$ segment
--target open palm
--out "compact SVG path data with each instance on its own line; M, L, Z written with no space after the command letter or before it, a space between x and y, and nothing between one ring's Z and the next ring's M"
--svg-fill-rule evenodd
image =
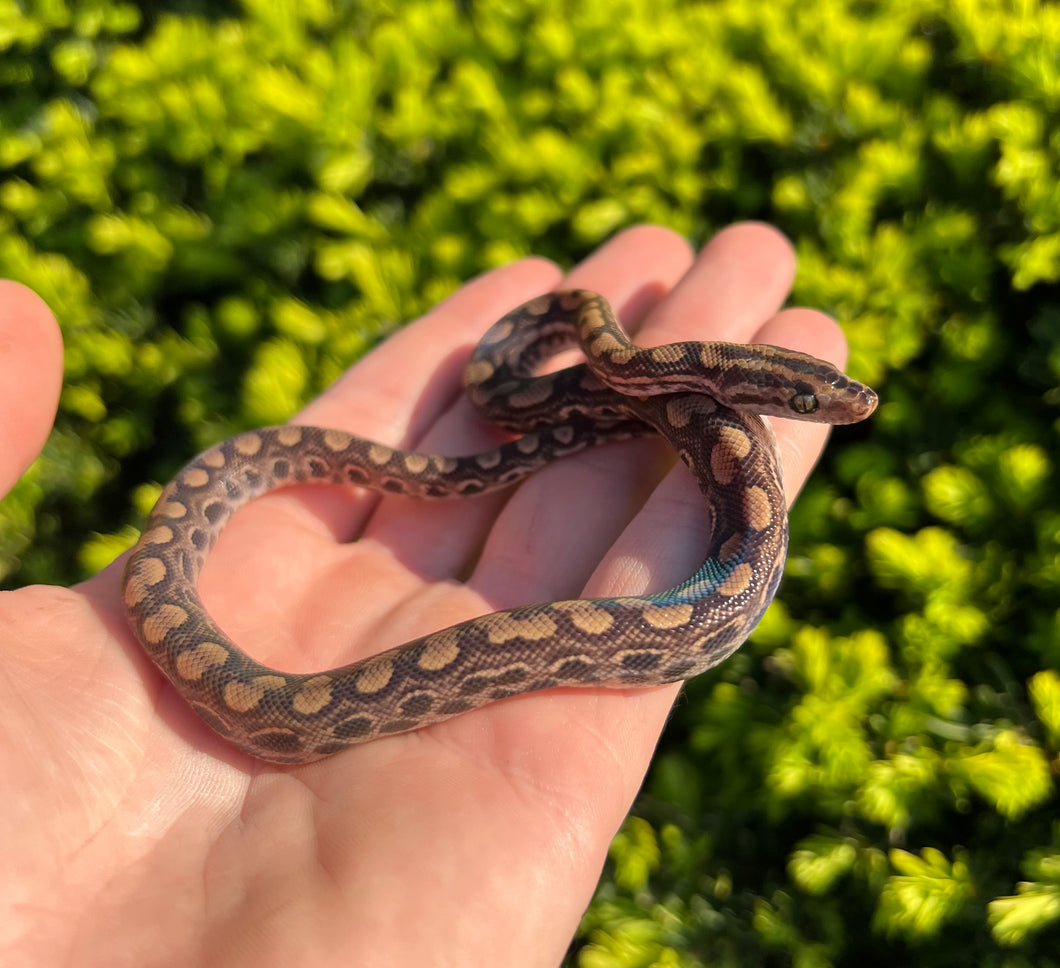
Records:
M0 962L99 966L320 964L556 966L594 889L608 844L637 790L677 688L555 690L498 703L420 731L370 743L307 766L277 769L226 747L187 709L142 653L127 627L120 603L120 560L77 588L32 587L0 595L0 771L7 793L0 800ZM420 502L335 488L294 488L262 498L237 515L212 553L201 582L203 600L222 626L257 659L289 671L334 667L475 615L528 602L592 595L636 594L672 586L699 565L710 520L693 479L658 440L604 447L551 465L512 492L453 502ZM782 310L795 266L789 245L770 228L748 224L724 230L695 259L682 239L658 227L633 228L612 240L561 280L605 294L641 345L705 338L780 343L841 363L846 351L835 323L813 310ZM482 451L498 440L459 393L461 363L481 332L510 308L561 283L560 271L544 260L526 259L477 279L366 358L297 418L297 422L340 428L389 444L449 454ZM61 369L57 328L40 300L12 283L0 285L0 413L0 485L6 490L39 451L53 415ZM790 500L807 475L828 431L819 424L776 422Z

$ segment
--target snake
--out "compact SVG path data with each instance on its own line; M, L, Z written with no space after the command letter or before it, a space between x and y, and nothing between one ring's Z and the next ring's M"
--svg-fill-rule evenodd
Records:
M493 324L472 351L464 372L465 391L484 417L508 433L505 441L487 452L451 457L394 447L339 430L290 424L245 431L195 457L162 491L125 566L121 595L133 633L155 665L202 720L228 742L260 760L278 764L305 764L362 743L422 728L499 700L549 688L649 686L689 679L727 659L746 639L777 592L788 548L787 512L776 439L764 415L845 425L867 418L877 406L877 394L827 362L796 351L769 345L692 341L640 348L632 343L604 296L585 290L553 291L521 305ZM335 669L295 675L260 664L226 635L205 609L196 586L203 563L227 521L247 502L275 489L310 484L340 485L424 498L471 496L512 486L547 463L604 443L660 434L692 472L712 517L699 570L676 586L652 594L536 603L482 615ZM579 347L585 361L553 372L541 372L545 360L570 347Z

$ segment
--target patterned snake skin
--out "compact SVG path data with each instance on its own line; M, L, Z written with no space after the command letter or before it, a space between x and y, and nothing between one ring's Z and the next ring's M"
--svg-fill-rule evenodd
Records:
M469 396L490 420L521 436L488 453L451 458L400 450L335 430L289 425L242 433L198 456L165 488L127 564L122 591L132 629L152 660L202 719L227 740L258 758L279 763L305 763L369 740L425 726L500 699L550 687L660 684L692 677L722 661L742 644L772 599L781 577L787 545L786 508L774 435L758 413L839 424L863 420L876 408L876 394L823 361L773 346L690 342L640 349L632 345L603 298L586 290L550 293L513 310L494 325L473 352L464 377ZM205 558L225 523L241 505L275 488L308 483L344 484L421 497L466 496L511 485L546 463L604 442L655 433L663 436L691 469L712 511L712 536L699 571L676 587L651 595L535 604L474 618L349 665L315 674L285 674L256 662L227 637L205 611L195 586ZM577 342L588 362L545 376L532 376L542 359Z

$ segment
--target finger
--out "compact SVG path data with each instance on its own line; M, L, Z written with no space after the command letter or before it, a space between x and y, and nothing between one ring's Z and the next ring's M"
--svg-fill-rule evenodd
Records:
M830 362L841 368L846 363L848 352L845 337L835 320L823 313L807 308L792 308L781 311L766 321L753 336L752 342L779 345L800 351ZM809 475L824 447L831 429L829 425L788 419L770 419L776 435L784 474L785 493L790 506Z
M710 516L697 483L685 465L678 463L657 487L585 585L584 597L608 597L651 593L672 586L689 577L702 563L704 550L710 541ZM843 365L847 354L845 338L832 318L810 309L788 309L774 315L757 328L752 340L787 346ZM645 732L627 734L616 758L630 766L626 784L631 796L641 776L635 764L650 755L652 737L663 724L681 684L677 683L627 696L624 710L628 721L643 723ZM772 421L781 457L787 502L790 506L818 458L830 428L825 425L778 419ZM607 706L611 698L606 696L599 701ZM591 712L595 704L583 700Z
M544 259L525 259L476 278L413 324L401 329L347 372L334 385L293 419L295 423L343 429L392 446L410 446L447 410L460 387L460 376L467 349L492 322L511 307L508 303L547 291L559 277L558 269ZM277 541L309 536L344 542L359 532L378 499L376 495L351 488L313 488L292 489L266 496L243 509L226 528L206 567L226 572L226 546L242 547L261 533L277 535ZM275 556L255 555L244 565L255 573L243 575L248 581L267 582L282 565ZM209 572L204 572L203 583L209 584Z
M350 369L335 384L297 416L297 422L346 430L394 446L408 446L416 442L459 393L466 348L474 344L489 325L521 302L550 289L560 277L560 271L547 259L527 258L478 276L420 318L399 330Z
M496 607L567 597L578 592L589 573L642 502L672 456L654 440L604 447L549 465L523 484L506 504L484 548L469 584ZM572 271L562 285L601 291L631 327L679 280L693 260L687 241L669 230L642 225L621 234Z
M0 414L0 495L6 494L33 460L38 456L54 421L62 380L62 341L58 326L51 312L42 300L27 288L11 281L0 280Z
M496 605L512 605L525 600L527 588L536 590L535 599L577 596L604 555L638 511L649 493L673 464L673 451L659 440L633 442L582 455L544 469L527 482L509 502L485 550L473 583ZM792 247L775 230L755 224L736 226L720 232L678 278L671 278L672 291L649 312L637 329L637 343L643 346L689 339L728 338L747 341L784 300L793 271ZM568 284L597 289L622 306L621 295L612 289L616 282L589 264L583 277L573 274ZM684 517L707 527L704 503L697 493L688 496ZM626 280L633 270L628 261L616 267ZM525 554L526 548L541 552L535 556Z
M639 225L622 232L575 267L564 280L563 285L569 288L583 288L603 292L625 325L634 330L643 318L666 297L694 262L694 254L686 238L670 230L652 225Z
M705 339L734 342L749 342L760 325L780 308L788 297L795 270L795 257L790 242L773 227L759 223L741 223L721 229L704 247L690 270L653 314L650 323L638 337L638 342L645 346L691 339Z
M843 366L847 356L846 340L836 322L819 311L799 308L770 312L783 302L794 271L794 254L784 238L767 226L733 226L717 235L669 298L654 312L641 338L646 346L662 327L668 340L689 338L685 328L696 307L709 300L712 321L706 337L712 339L720 327L729 339L786 346ZM710 519L697 484L684 464L676 464L587 584L586 594L596 596L639 594L661 590L688 577L701 563L703 549L709 540ZM793 502L822 450L830 428L822 424L776 418L770 422L776 434L788 504ZM718 296L715 304L708 292ZM719 316L717 306L726 307Z
M507 499L506 494L495 501L451 502L386 502L374 516L364 536L380 541L404 555L403 560L421 575L434 578L456 574L476 555L497 512ZM607 285L614 301L634 317L642 315L683 272L692 258L687 242L677 234L657 227L641 226L617 235L571 273L562 284L576 286L594 284ZM445 454L472 453L490 446L497 437L483 432L483 420L461 393L441 420L416 444L420 450ZM505 547L502 553L515 552L507 569L513 583L521 584L519 577L524 562L538 557L530 544L520 549ZM636 475L629 475L620 487L636 489ZM498 317L518 304L512 297ZM591 510L599 514L599 503L592 505Z
M698 485L684 464L677 464L646 502L640 514L624 532L613 551L588 582L586 595L597 596L640 594L661 590L685 579L702 564L703 552L709 541L711 523ZM837 324L823 313L807 309L788 309L769 318L753 333L753 341L786 346L842 364L846 358L846 341ZM830 428L826 425L784 419L771 420L778 440L787 499L790 506L817 459Z
M794 252L788 240L774 228L760 223L742 223L720 230L704 248L693 267L652 315L637 339L642 346L688 339L712 339L739 342L769 343L796 349L840 365L846 361L846 343L837 325L826 315L807 309L779 310L787 298L796 268ZM829 434L827 425L781 419L771 421L778 438L789 504L804 482Z

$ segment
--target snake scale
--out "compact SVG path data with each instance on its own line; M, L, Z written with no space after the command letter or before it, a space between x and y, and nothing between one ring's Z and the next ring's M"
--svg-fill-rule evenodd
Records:
M493 325L473 352L464 374L467 393L488 419L519 436L487 453L452 457L401 450L336 430L290 425L244 432L200 454L164 489L126 566L122 594L132 628L151 659L201 718L229 742L260 759L284 764L310 762L366 740L413 730L497 700L549 687L661 684L694 676L722 661L743 643L776 592L787 551L787 515L775 439L762 414L840 424L863 420L877 405L875 392L814 357L772 346L690 341L640 350L630 342L604 298L586 290L549 293L518 307ZM647 434L661 434L692 471L712 513L712 533L700 570L675 587L650 595L533 604L475 618L337 669L311 674L286 674L258 663L227 637L206 612L197 592L197 576L222 527L241 505L275 488L312 483L343 484L420 497L473 495L514 484L548 461L603 443ZM534 375L545 358L577 343L587 361L554 373Z

